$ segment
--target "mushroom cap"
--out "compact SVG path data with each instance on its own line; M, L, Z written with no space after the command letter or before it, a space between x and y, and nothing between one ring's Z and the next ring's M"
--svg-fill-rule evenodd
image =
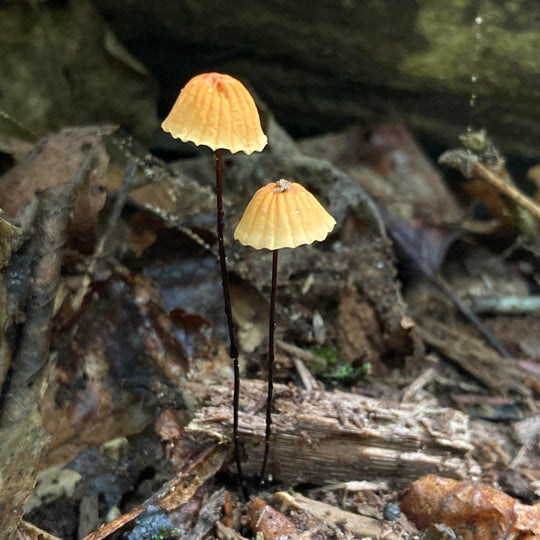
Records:
M293 248L300 245L324 240L336 224L334 219L322 206L314 196L301 185L287 180L282 179L268 184L257 191L249 203L234 233L234 238L243 244L258 249L264 248L272 250L288 247Z
M162 124L162 129L185 142L190 141L196 144L209 146L212 150L227 149L233 153L240 151L250 154L255 151L261 151L267 143L267 139L262 130L257 109L253 99L248 91L240 81L228 75L213 72L201 74L192 78L181 91L169 114Z

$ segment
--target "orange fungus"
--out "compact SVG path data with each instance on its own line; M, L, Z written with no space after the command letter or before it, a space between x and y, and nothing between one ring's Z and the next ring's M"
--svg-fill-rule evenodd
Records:
M181 91L169 114L162 124L163 130L184 141L190 141L198 145L205 145L214 150L225 149L235 152L242 151L249 155L255 151L261 151L267 143L267 139L262 130L257 109L253 99L248 91L242 83L229 75L217 73L205 73L193 77Z
M335 220L322 206L314 196L301 185L287 180L282 179L268 184L257 191L249 203L234 233L234 238L243 244L259 249L265 248L271 250L287 247L292 248L301 245L324 240L336 224Z

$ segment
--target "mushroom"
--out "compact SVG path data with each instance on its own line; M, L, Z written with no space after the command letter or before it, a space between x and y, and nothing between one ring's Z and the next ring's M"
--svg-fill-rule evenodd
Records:
M267 145L267 139L262 130L256 106L249 92L240 81L226 74L214 73L205 73L193 77L181 91L169 114L162 124L163 130L169 133L175 138L210 147L214 152L216 164L217 226L220 265L225 306L230 342L230 356L233 362L234 375L233 424L234 454L240 483L247 499L247 489L244 484L239 449L238 420L240 374L239 376L238 349L230 298L229 282L223 234L224 230L224 214L222 200L222 148L234 152L242 151L249 155L255 151L260 151Z
M263 482L269 452L272 420L271 415L273 392L275 310L277 286L278 250L282 248L294 248L298 246L324 240L334 227L337 221L327 212L313 195L302 186L289 180L281 179L259 189L249 203L234 233L234 238L244 245L259 249L269 249L273 252L269 323L268 368L268 385L266 417L265 450L260 476Z

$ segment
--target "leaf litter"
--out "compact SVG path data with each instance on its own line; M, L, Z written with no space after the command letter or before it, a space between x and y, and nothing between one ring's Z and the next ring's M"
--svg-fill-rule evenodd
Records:
M469 233L468 210L447 187L402 125L380 126L368 132L352 127L348 132L299 143L293 153L275 129L276 150L259 156L227 156L226 210L231 223L236 222L254 187L273 177L300 180L321 199L339 225L326 243L302 248L301 254L283 251L278 295L279 381L275 409L274 488L250 486L255 497L248 506L238 498L231 460L231 367L225 350L222 304L216 270L212 161L200 156L167 166L112 126L65 130L18 155L0 184L0 202L7 218L2 252L6 253L2 276L7 289L2 357L6 381L2 395L2 505L15 511L5 514L1 525L24 539L36 534L24 518L24 503L40 478L26 520L58 536L98 540L121 533L125 539L167 534L191 538L251 538L262 531L266 538L413 538L418 527L461 534L473 519L493 532L493 538L535 538L539 533L535 505L528 507L496 489L498 486L515 495L538 501L539 465L534 459L538 430L526 438L519 426L536 417L538 378L536 343L518 329L536 322L532 314L506 321L496 313L483 321L515 356L505 360L470 326L452 297L430 287L442 274L449 289L466 304L477 292L469 278L476 269L483 284L495 283L493 268L452 264L462 245L471 250L490 249L503 284L513 278L522 297L535 290L530 264L537 261L528 249L525 265L519 251L507 255L493 247L497 235L520 234L518 219L506 222L504 228ZM227 232L235 311L243 348L240 425L246 471L256 472L262 454L264 384L258 381L267 344L263 321L269 297L268 255L232 243L232 227ZM444 498L435 514L425 513L419 518L408 508L421 508L430 483L456 482L464 494L471 488L478 496L466 498L446 515ZM494 415L468 417L472 407L497 395L518 414L514 423L518 436L509 437L507 422ZM405 496L401 511L382 511L400 502L410 482L421 502L408 503ZM56 492L44 488L56 478L75 479L75 488ZM123 191L129 159L134 165L131 188ZM488 426L497 436L487 439L473 435ZM471 479L491 480L490 486L466 484ZM408 293L415 290L431 290L431 298ZM488 506L504 500L509 512ZM368 478L374 482L358 489L352 485ZM490 462L480 450L482 443L494 457ZM325 486L328 490L308 492L306 486ZM334 376L357 369L355 378ZM65 475L44 476L44 471L66 471ZM310 390L301 391L302 380L310 380ZM67 519L54 520L62 508ZM301 364L313 376L296 371ZM28 350L25 339L39 345ZM482 294L497 294L491 285Z

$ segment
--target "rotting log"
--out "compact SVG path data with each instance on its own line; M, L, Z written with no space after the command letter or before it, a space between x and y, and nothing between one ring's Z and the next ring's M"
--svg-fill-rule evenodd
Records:
M269 470L275 479L290 485L309 483L320 485L324 483L365 479L384 481L400 487L431 471L455 478L472 478L480 472L479 466L470 456L472 446L467 416L453 409L432 407L421 404L400 404L344 392L307 391L283 385L276 385ZM204 439L213 438L222 443L230 442L232 426L231 388L217 385L210 386L188 381L183 389L200 408L186 429L193 437ZM247 475L256 475L260 467L264 449L266 383L258 380L242 381L241 410L239 421L241 443L244 453L244 470Z

